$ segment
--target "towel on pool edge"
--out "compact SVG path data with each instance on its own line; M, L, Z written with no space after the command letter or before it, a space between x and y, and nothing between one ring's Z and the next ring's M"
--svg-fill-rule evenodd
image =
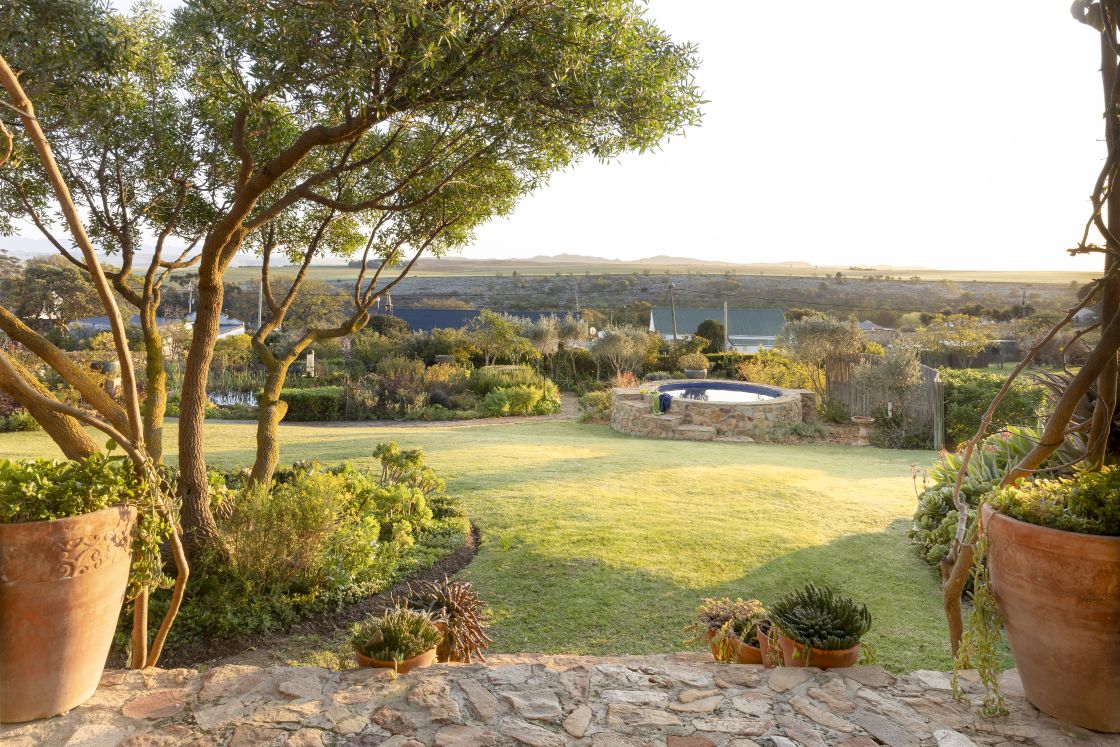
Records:
M659 395L658 401L659 407L661 413L668 413L670 409L672 398L671 394L663 393Z

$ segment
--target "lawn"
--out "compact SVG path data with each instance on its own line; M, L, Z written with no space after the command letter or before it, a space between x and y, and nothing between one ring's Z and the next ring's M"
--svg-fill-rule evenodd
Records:
M909 465L931 463L934 454L835 446L800 446L643 440L617 434L605 427L555 421L535 423L380 427L357 425L283 425L284 458L372 463L372 446L386 439L424 448L430 464L448 479L449 491L462 497L482 535L481 551L465 572L495 611L494 651L604 654L663 652L684 649L685 630L697 601L708 596L756 597L770 602L787 589L812 579L836 584L869 606L875 619L870 639L884 665L894 671L949 668L950 658L937 578L909 547L904 533L916 502ZM208 426L209 454L214 463L231 466L250 462L253 424L214 422ZM54 447L43 433L0 434L0 454L11 457L55 455Z

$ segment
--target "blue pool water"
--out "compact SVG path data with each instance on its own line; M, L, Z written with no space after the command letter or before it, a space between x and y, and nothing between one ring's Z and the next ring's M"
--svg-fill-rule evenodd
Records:
M776 398L782 394L779 390L760 385L741 382L698 380L694 382L675 382L659 386L658 391L678 399L686 400L731 403L744 403L761 401Z

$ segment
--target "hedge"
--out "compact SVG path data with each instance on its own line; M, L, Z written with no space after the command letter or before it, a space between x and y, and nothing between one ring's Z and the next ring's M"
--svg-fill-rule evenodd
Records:
M980 418L1005 382L1006 377L979 370L941 368L940 373L944 388L946 447L952 449L973 436L980 425ZM1042 409L1047 391L1042 387L1022 379L1015 379L1006 397L997 409L989 432L995 432L1009 425L1035 426Z
M344 391L342 387L334 386L312 388L286 388L281 391L280 399L288 404L288 408L284 420L294 422L325 421L336 421L342 418Z

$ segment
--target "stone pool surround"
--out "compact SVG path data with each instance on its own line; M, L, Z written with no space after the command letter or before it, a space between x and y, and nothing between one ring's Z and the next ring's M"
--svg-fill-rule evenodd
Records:
M759 385L753 385L778 392L778 397L751 402L712 402L673 398L668 413L656 415L651 412L650 396L664 387L670 388L676 385L693 386L702 384L704 380L687 379L651 382L641 387L613 389L611 398L612 404L611 425L614 430L634 436L686 440L721 440L744 441L762 437L774 427L801 422L815 417L816 396L813 392Z

